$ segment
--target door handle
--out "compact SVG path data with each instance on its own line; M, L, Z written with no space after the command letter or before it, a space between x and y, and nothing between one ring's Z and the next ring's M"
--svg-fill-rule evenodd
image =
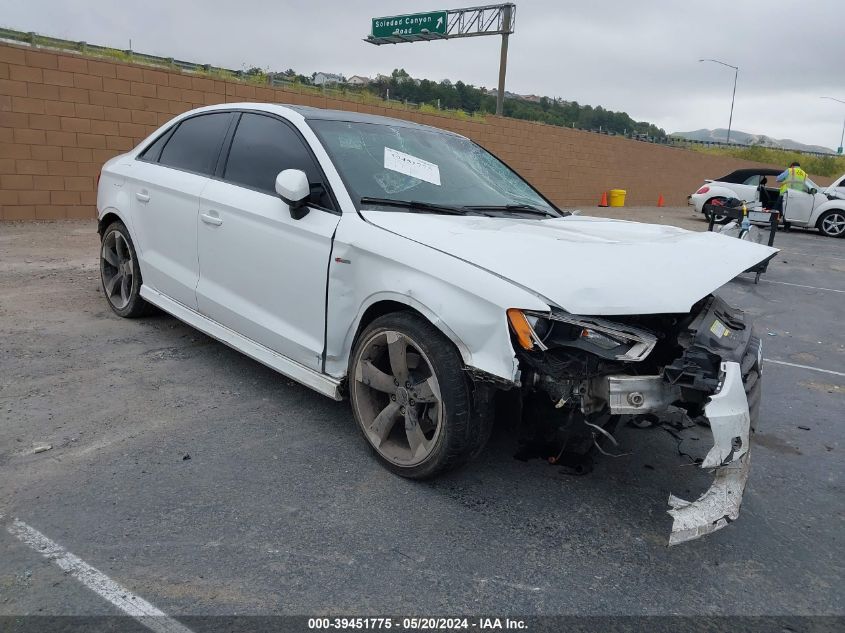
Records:
M223 221L219 216L204 213L199 216L204 223L215 226L219 226L222 225Z
M150 195L146 194L147 193L136 192L136 198L138 201L146 203L150 200Z

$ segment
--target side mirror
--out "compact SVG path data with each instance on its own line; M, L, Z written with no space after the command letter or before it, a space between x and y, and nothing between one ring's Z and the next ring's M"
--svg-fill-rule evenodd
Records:
M818 192L819 191L815 188L811 188L809 191L810 194L813 195L817 194Z
M290 214L293 219L300 219L307 215L308 211L306 204L310 195L310 186L306 175L302 170L290 169L286 169L279 173L276 178L275 185L275 190L282 200L289 206Z

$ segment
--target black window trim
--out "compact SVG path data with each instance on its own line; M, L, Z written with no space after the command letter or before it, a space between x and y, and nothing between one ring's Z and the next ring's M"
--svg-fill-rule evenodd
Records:
M136 159L143 162L158 164L161 154L169 139L181 123L181 121L171 126L164 132L156 137L143 149L137 154ZM145 156L146 152L156 144L160 139L165 139L163 144L154 157L152 156L149 157Z
M232 126L233 121L236 117L231 115L235 112L231 110L213 110L215 111L202 112L184 118L173 125L163 134L158 136L142 150L136 155L136 160L157 165L161 167L175 170L208 178L213 178L214 172L210 174L207 173L160 163L161 155L175 133L183 123L196 118L216 114L227 114L230 116L226 130L216 151L217 157L215 161L215 166L219 163L220 155ZM142 156L148 149L166 134L168 138L157 153L155 160Z
M235 134L243 114L252 114L267 117L279 121L292 131L296 137L300 140L317 169L325 189L334 208L328 208L309 202L308 206L315 209L338 215L342 214L338 202L322 166L312 148L299 129L289 120L274 113L258 110L241 109L232 111L238 113L235 124L231 128L224 142L224 146L220 156L214 178L224 183L278 198L278 195L259 188L228 180L224 176Z
M274 113L261 110L228 108L203 112L192 115L180 120L150 142L136 155L135 160L157 165L161 167L189 173L278 198L275 193L269 193L265 190L226 180L223 176L237 127L243 114L255 114L275 119L287 126L305 146L306 150L316 166L321 179L334 208L327 208L309 202L309 207L337 215L342 215L342 211L322 166L312 148L299 129L291 122L285 118ZM198 117L218 113L227 113L233 115L229 123L218 151L214 171L210 174L194 171L160 163L160 156L170 139L165 141L154 160L150 157L141 156L153 145L165 136L172 136L175 132L185 121Z

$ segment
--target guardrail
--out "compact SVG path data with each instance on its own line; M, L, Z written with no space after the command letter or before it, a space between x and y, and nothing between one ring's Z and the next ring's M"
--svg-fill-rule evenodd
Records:
M0 28L0 39L30 46L72 51L90 55L101 56L128 62L139 63L170 68L176 68L186 71L230 75L237 77L243 77L246 73L234 70L143 53L131 50L124 50L92 44L82 41L75 41L41 35L33 32L24 32L11 29Z
M718 141L705 141L693 139L686 139L679 137L669 137L672 143L679 146L688 145L696 145L708 147L713 147L732 148L739 149L755 147L762 147L766 149L778 150L798 153L804 155L809 155L823 157L837 157L837 154L830 152L821 152L810 150L791 149L774 146L757 145L749 144L729 143Z

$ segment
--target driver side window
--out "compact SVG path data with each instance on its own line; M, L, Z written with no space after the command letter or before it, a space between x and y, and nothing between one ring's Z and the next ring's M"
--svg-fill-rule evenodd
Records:
M752 175L746 179L743 183L744 185L755 186L759 186L761 177L760 175Z
M324 185L321 173L313 158L301 138L289 126L275 118L259 114L244 113L237 126L226 163L223 179L231 183L251 188L275 196L275 180L279 172L288 169L298 169L305 172L311 184L319 183ZM331 209L331 200L324 188L319 204Z

